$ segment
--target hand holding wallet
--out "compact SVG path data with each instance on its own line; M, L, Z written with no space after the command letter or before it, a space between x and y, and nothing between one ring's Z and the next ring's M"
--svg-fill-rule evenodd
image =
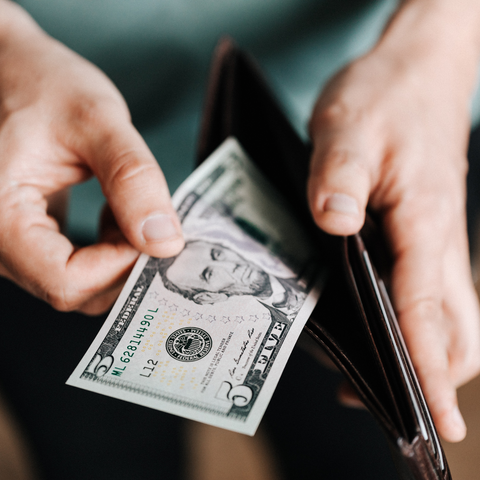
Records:
M372 218L368 218L362 232L350 237L330 237L320 232L314 224L309 211L305 193L310 153L309 147L302 142L279 107L254 63L229 40L225 38L218 46L212 67L198 149L198 161L203 161L229 136L235 136L262 172L291 203L311 235L317 237L319 247L328 252L331 273L321 298L305 329L327 353L352 384L363 402L381 425L386 435L402 479L421 480L451 480L449 468L422 392L412 366L385 287L389 269L389 260L381 234Z

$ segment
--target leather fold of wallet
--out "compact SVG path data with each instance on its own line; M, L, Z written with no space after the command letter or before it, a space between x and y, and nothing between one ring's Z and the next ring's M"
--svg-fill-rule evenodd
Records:
M304 329L330 357L350 382L365 405L380 424L386 434L400 477L405 480L446 480L452 477L434 425L402 337L387 291L391 261L380 229L370 214L360 234L348 237L332 237L322 233L315 225L310 214L306 197L306 187L311 149L298 135L275 99L255 62L227 37L219 42L214 55L205 102L197 154L198 163L203 162L228 136L235 136L260 170L291 204L309 232L318 242L318 248L324 250L329 272L320 300Z

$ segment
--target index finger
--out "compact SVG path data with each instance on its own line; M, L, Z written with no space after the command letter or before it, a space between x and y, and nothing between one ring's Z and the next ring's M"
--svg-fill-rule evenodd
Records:
M395 262L392 279L393 294L401 327L409 352L435 423L441 435L449 441L460 441L466 435L466 428L458 408L455 383L451 376L450 363L450 345L452 332L449 324L450 320L444 308L446 295L456 294L445 290L445 253L448 248L448 233L445 226L439 229L435 227L439 213L430 211L419 202L418 212L411 212L408 221L397 212L395 221L397 225L390 230L395 256Z
M128 241L139 251L158 257L167 257L177 254L184 245L180 223L171 202L168 188L161 169L143 139L127 118L107 111L97 114L98 118L83 125L75 141L87 163L97 177L118 224Z

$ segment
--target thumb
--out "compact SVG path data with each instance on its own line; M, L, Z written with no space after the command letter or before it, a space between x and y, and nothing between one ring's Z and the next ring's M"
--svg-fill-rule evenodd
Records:
M339 128L323 124L316 126L313 121L312 137L314 149L311 161L310 173L308 185L308 197L311 210L315 221L319 227L328 233L336 235L350 235L359 231L365 221L365 211L368 201L371 187L370 168L372 156L372 149L368 147L366 139L362 137L356 128L350 127Z
M115 123L110 121L108 128L97 134L89 158L90 167L98 179L119 227L127 239L137 250L155 257L169 257L179 253L184 244L180 223L171 202L168 188L161 169L143 139L130 122L123 120Z

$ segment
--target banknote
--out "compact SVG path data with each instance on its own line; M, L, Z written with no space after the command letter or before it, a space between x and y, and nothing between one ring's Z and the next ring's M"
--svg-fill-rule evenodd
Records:
M125 286L97 337L69 379L67 384L238 432L254 435L292 350L319 297L324 273L318 249L299 223L289 205L261 174L234 138L228 138L179 188L172 199L182 224L186 242L184 250L178 256L167 259L140 256Z

